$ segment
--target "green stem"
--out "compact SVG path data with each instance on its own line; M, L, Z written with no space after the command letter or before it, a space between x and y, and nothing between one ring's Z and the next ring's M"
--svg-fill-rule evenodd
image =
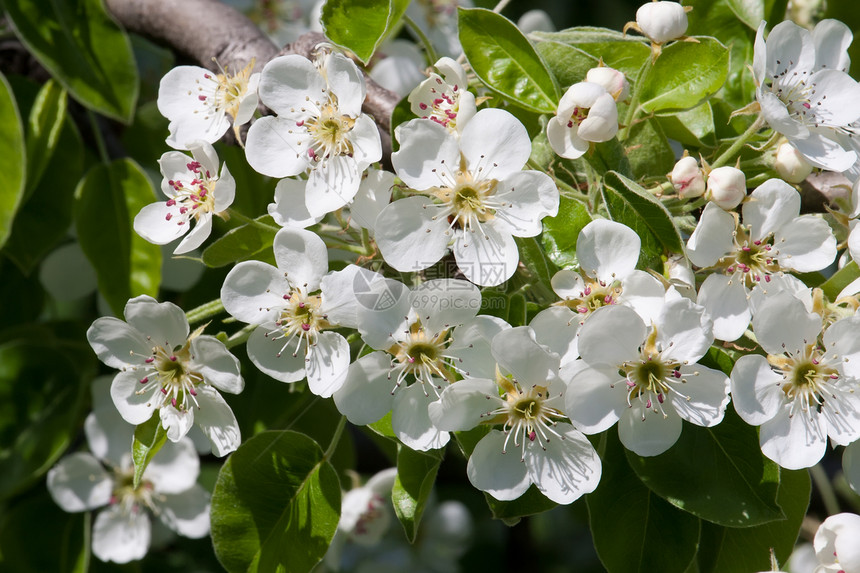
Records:
M95 113L88 109L87 112L91 125L91 127L101 161L107 165L111 163L107 148L102 135Z
M417 36L424 48L428 58L428 63L431 65L435 65L439 58L429 39L417 24L408 16L404 13L403 20Z
M232 208L228 208L227 212L230 218L234 218L242 223L252 225L262 229L273 231L277 232L281 228L280 227L264 223L256 219L251 218L239 212Z
M493 12L500 14L507 6L511 1L512 0L500 0L496 6L494 7Z
M251 334L257 327L256 325L248 325L236 333L235 333L227 339L225 346L229 349L243 344L247 341Z
M345 416L342 415L331 441L324 454L323 459L328 460L332 457L341 437L347 421Z
M189 324L200 322L224 312L224 307L220 298L219 298L199 306L187 312L186 315Z
M737 138L734 143L719 156L709 165L713 169L725 165L738 154L743 147L764 125L764 119L760 115L742 135Z
M649 57L640 69L635 80L635 84L631 98L624 121L623 128L620 129L617 135L618 140L622 141L627 138L630 128L635 119L638 110L641 91L645 80L653 67L653 62Z
M828 515L834 515L840 513L839 503L832 485L826 473L819 463L809 468L811 476L816 487L818 489Z

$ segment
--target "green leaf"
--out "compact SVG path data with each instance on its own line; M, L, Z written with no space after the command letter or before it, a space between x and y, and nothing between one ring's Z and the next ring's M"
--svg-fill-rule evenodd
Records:
M534 46L546 63L548 68L557 80L560 86L570 86L584 80L589 69L598 66L599 58L584 51L578 47L555 41L541 41Z
M229 457L220 470L212 497L211 520L211 535L218 561L230 572L277 571L287 573L306 573L322 559L334 535L340 515L341 493L336 472L324 457L322 449L311 439L303 434L289 431L269 431L254 436L243 444Z
M603 197L611 219L624 224L636 231L643 243L638 264L656 269L665 250L683 254L684 248L679 233L669 213L664 206L647 191L633 181L617 173L608 172L604 180Z
M542 248L539 237L514 237L519 250L520 259L532 275L535 278L544 286L549 287L552 276L559 270L551 260L547 258L546 254Z
M14 219L24 193L26 177L26 162L23 126L15 99L10 86L5 77L0 73L0 248L2 248L11 233Z
M727 0L728 5L737 17L741 21L752 29L756 31L762 20L765 20L765 9L764 0Z
M336 2L327 2L323 5L321 21L325 34L332 42L353 52L363 63L367 64L380 44L400 20L409 4L409 0L340 0Z
M640 107L647 112L655 112L663 110L680 110L693 108L718 91L725 82L729 71L729 50L715 38L701 37L699 43L677 42L666 46L645 79L644 84L640 86Z
M30 0L26 2L5 2L6 13L19 37L28 49L51 74L62 83L75 98L86 107L124 123L131 123L138 94L138 74L129 39L106 12L101 0Z
M410 544L415 541L418 531L418 527L434 484L437 472L443 456L443 451L418 452L399 444L397 458L397 474L391 494L395 512L403 527Z
M711 346L704 357L698 362L705 366L719 370L728 376L730 376L736 359L730 355L728 351L724 349L715 346Z
M852 282L860 277L860 269L856 261L852 261L840 269L835 273L825 282L820 287L826 296L834 303L836 298L841 292L846 287Z
M611 431L607 435L606 451L603 457L603 474L598 488L586 497L589 514L589 520L595 548L603 564L610 573L647 572L683 573L696 555L701 525L696 517L674 507L651 491L641 482L625 460L624 449L617 437L617 432Z
M161 254L160 248L145 241L131 230L133 219L142 207L155 199L150 181L138 165L130 159L121 159L107 165L98 165L92 168L80 182L75 192L74 219L80 246L96 271L100 291L116 314L120 316L128 299L141 294L157 295L160 278Z
M585 74L590 67L595 67L600 59L608 66L623 72L629 79L635 77L642 65L650 56L650 47L638 37L625 35L620 32L603 28L585 27L577 27L557 32L535 32L529 35L537 41L537 49L544 57L549 67L556 76L561 85L567 86L585 79ZM592 62L587 68L581 54L585 54L591 58ZM569 70L565 69L566 64L572 64L573 68Z
M479 8L470 9L458 8L459 39L470 66L482 82L492 90L514 103L528 110L540 113L554 113L560 98L558 86L554 78L547 69L546 64L528 40L510 20L490 10Z
M167 437L167 433L161 423L159 416L152 416L148 421L135 427L132 446L132 455L134 466L133 487L136 489L139 485L143 474L147 466L162 447L166 441Z
M27 197L34 190L55 150L64 124L67 104L66 91L55 81L49 80L40 90L29 116L26 142L28 162L27 168Z
M707 521L730 527L747 527L783 519L783 515L776 501L779 478L779 468L775 463L763 457L756 429L744 422L729 407L723 421L709 429L686 423L677 443L665 453L651 457L643 457L627 452L628 462L645 485L675 506Z
M631 126L627 137L623 143L633 176L636 179L669 173L673 168L676 160L675 155L666 136L660 126L652 120L638 122Z
M591 220L585 205L575 200L562 196L557 217L548 217L543 220L544 231L542 237L543 246L550 260L561 268L574 268L578 263L576 257L576 245L579 233Z
M690 110L655 116L658 122L666 136L679 142L686 146L699 147L715 145L715 128L713 110L709 101Z
M7 498L44 474L57 460L77 434L88 392L88 385L80 383L75 365L52 345L42 342L38 343L17 340L0 344L0 468L0 500Z
M703 522L701 544L698 559L700 573L747 573L751 571L770 571L769 551L772 547L779 563L785 563L792 552L804 517L809 505L811 486L808 470L793 471L781 469L779 490L777 496L777 501L788 518L749 528L727 528Z
M244 224L231 230L208 246L203 252L202 259L205 264L210 267L220 267L240 261L260 258L261 255L269 255L275 235L278 229L269 215L264 215L257 218L253 222Z

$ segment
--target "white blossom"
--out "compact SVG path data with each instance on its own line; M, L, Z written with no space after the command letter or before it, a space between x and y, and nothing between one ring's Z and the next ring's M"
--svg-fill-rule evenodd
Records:
M432 120L458 135L477 111L475 97L468 89L468 82L465 71L461 65L451 58L444 57L435 62L434 67L439 73L430 72L428 77L409 94L408 98L412 112L420 118Z
M744 173L740 170L736 168L728 166L724 166L713 169L707 176L707 186L705 194L706 200L717 204L723 209L728 211L733 209L739 205L746 195L746 179Z
M684 156L674 166L669 178L680 198L685 199L690 199L699 197L704 194L706 187L704 175L695 158L690 156Z
M639 7L636 14L636 23L641 33L646 36L655 44L662 44L682 37L686 33L688 22L685 7L676 2L666 1L658 1L656 2L648 2Z
M556 115L547 122L547 136L551 147L561 157L572 159L580 157L589 149L591 142L603 142L612 139L618 131L618 121L616 101L601 85L587 81L571 85L559 101Z
M840 513L829 517L821 524L816 532L813 544L820 565L814 573L860 573L860 546L857 542L860 537L860 516L850 513Z

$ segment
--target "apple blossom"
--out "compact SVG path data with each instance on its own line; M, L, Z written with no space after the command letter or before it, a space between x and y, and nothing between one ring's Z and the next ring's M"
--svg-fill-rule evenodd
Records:
M812 173L813 167L797 149L786 140L778 145L774 161L774 170L778 173L781 178L790 183L799 183Z
M682 420L704 427L714 426L721 421L729 401L729 379L720 372L698 364L714 340L710 323L703 309L685 298L677 298L667 302L649 327L631 308L618 305L601 308L592 314L579 331L578 349L583 361L570 380L565 394L566 412L574 426L589 434L602 432L617 422L620 440L625 447L642 456L655 456L667 450L676 442L682 431Z
M168 201L153 203L143 208L134 218L134 230L149 242L160 245L167 244L181 236L186 235L174 250L174 254L184 254L197 248L206 240L211 232L213 215L223 213L232 203L235 196L235 181L225 162L218 173L218 157L213 147L204 141L189 143L192 158L181 152L173 151L163 154L159 162L163 178L161 188Z
M744 173L736 168L728 166L714 168L707 176L707 189L705 193L705 198L709 201L717 204L723 209L728 211L733 209L739 205L746 195L746 179Z
M860 573L860 547L857 542L860 537L860 515L849 513L840 513L829 517L819 526L815 534L813 544L816 556L820 564L814 573Z
M655 1L644 4L637 9L636 18L636 29L656 44L662 44L683 37L687 29L688 21L685 7L676 2L666 1ZM629 24L624 29L633 26Z
M208 437L217 456L224 456L237 448L241 440L238 424L229 406L217 391L239 394L244 386L238 361L218 339L202 334L202 327L189 334L190 328L184 312L170 302L159 303L149 296L142 295L128 301L124 313L127 323L112 317L98 318L87 331L87 339L100 360L107 365L121 370L113 379L110 392L115 405L124 419L131 424L143 424L157 410L168 437L173 442L179 441L195 422Z
M601 65L597 67L589 69L586 75L586 82L595 83L602 86L616 101L624 101L628 98L630 90L630 85L626 78L624 73L610 67Z
M559 101L556 115L547 122L547 136L551 147L559 156L570 159L575 159L581 156L589 149L591 142L603 142L612 139L618 131L618 119L616 101L601 85L587 81L571 85Z
M260 73L252 73L254 60L233 75L222 69L218 74L197 66L179 66L169 71L160 81L157 103L160 113L170 121L167 144L176 149L187 149L198 140L213 143L222 137L232 123L239 142L238 128L251 119L258 103L257 88L260 81Z
M681 199L691 199L699 197L704 194L706 187L704 175L696 159L690 156L685 156L676 162L671 173L668 177L677 193Z
M397 127L396 136L402 147L392 155L392 162L400 179L419 194L395 201L383 209L376 221L376 240L384 260L397 270L412 271L426 268L442 258L450 243L459 268L470 281L483 286L499 285L511 277L518 265L519 253L514 237L534 237L542 231L542 218L557 214L560 194L551 177L536 171L522 171L531 153L531 144L525 128L512 114L499 109L483 109L472 118L458 137L438 123L422 119L413 120Z
M420 118L436 122L455 133L460 133L477 111L475 97L468 89L468 82L465 71L459 63L449 57L443 57L435 63L434 68L440 73L430 72L428 77L409 94L408 98L412 112Z

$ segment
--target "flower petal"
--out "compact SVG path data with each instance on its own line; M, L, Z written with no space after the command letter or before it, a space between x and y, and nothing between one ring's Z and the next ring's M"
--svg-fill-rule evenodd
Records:
M66 512L79 512L91 510L108 504L111 498L114 484L112 478L94 456L88 453L79 452L63 457L47 474L47 488L55 502Z
M564 425L557 425L556 430L562 434L562 439L553 439L546 444L545 450L533 442L528 445L525 461L530 479L545 496L558 504L569 504L582 496L595 490L600 480L602 471L600 459L592 446L582 433L571 427L565 429Z
M773 239L779 250L777 258L781 267L801 273L812 272L824 269L836 259L837 253L837 241L830 226L825 220L813 215L803 215L793 220L791 224L779 230Z
M86 333L88 342L100 360L110 367L120 369L133 365L142 365L146 357L150 356L152 349L152 344L147 340L146 335L128 324L116 318L110 317L102 317L95 320Z
M603 366L605 367L589 367L577 369L569 381L565 397L565 411L576 428L588 434L599 433L609 428L618 421L627 407L624 381L615 367Z
M363 166L357 162L355 158L345 155L338 155L324 160L310 171L308 180L305 189L305 205L312 217L320 217L343 207L353 200L360 186Z
M246 142L246 159L254 170L264 175L279 178L294 176L306 171L309 167L307 150L310 137L304 128L298 128L295 120L281 117L264 116L255 121L248 130Z
M283 227L289 227L306 228L320 221L323 216L312 216L306 203L306 181L289 178L285 178L279 181L275 188L274 197L274 202L268 205L267 210L277 224Z
M549 216L556 216L559 208L559 191L550 177L537 171L521 171L507 177L498 184L495 195L499 198L504 198L504 205L496 209L496 228L517 237L534 237L542 232L542 218Z
M167 219L172 216L172 210L164 201L145 205L135 217L133 224L135 232L147 241L157 245L164 245L169 243L186 233L190 227L186 225L178 225L176 221L171 221Z
M335 403L340 412L345 415L350 422L356 425L365 425L375 422L384 416L391 409L393 401L392 391L395 383L388 378L391 367L387 353L377 351L360 358L350 365L347 376L342 387L332 395Z
M752 425L760 425L773 418L785 402L785 397L780 387L783 377L771 369L765 357L758 355L747 355L738 359L733 368L730 381L732 398L735 409L742 419Z
M480 286L495 286L503 283L511 277L519 264L519 252L514 238L504 230L497 229L490 222L480 227L478 231L468 231L462 230L457 232L453 248L454 253L458 266L467 279Z
M430 403L428 409L429 416L432 423L437 429L447 431L464 431L475 427L485 418L488 412L501 405L498 389L492 380L475 378L471 378L456 382L445 388L438 400Z
M760 429L760 442L763 454L786 469L801 469L810 467L818 463L826 451L827 439L823 416L799 411L796 415L790 415L792 404L788 403L783 405L774 417L763 424Z
M142 478L152 483L153 489L160 494L176 494L191 488L196 483L200 470L200 461L193 443L188 437L177 442L166 442L146 467Z
M425 389L422 383L414 383L410 386L400 388L395 394L392 409L392 429L403 444L415 450L424 451L443 447L450 439L448 432L442 431L433 426L429 416L428 407L430 403L436 399L436 395Z
M380 252L387 263L397 270L410 272L420 270L434 264L445 254L450 237L446 218L434 216L440 211L429 198L414 196L395 201L382 210L376 221L376 239Z
M713 202L708 202L704 209L697 225L686 245L686 250L689 260L695 265L702 268L709 267L716 264L719 259L733 250L733 234L735 230L735 218Z
M785 226L799 215L801 203L799 194L793 187L781 179L769 179L754 190L750 195L750 199L744 203L742 208L744 224L751 227L751 239L757 240L763 239L769 234Z
M496 361L491 352L491 343L496 334L512 327L502 319L489 315L480 315L453 330L451 343L448 347L448 353L458 359L457 365L465 374L466 378L495 378Z
M467 466L467 475L473 486L492 495L496 500L507 501L516 499L527 491L531 482L525 465L520 454L519 447L510 446L506 452L504 446L507 437L505 433L494 429L478 443L469 459Z
M805 349L807 345L814 344L821 329L821 319L818 315L808 311L800 300L786 292L780 292L765 299L752 322L757 339L764 350L770 354L781 355L786 351L795 352Z
M147 395L137 393L141 386L139 381L142 377L140 373L131 371L117 373L112 382L110 392L113 402L123 419L127 422L134 425L142 424L151 418L154 408L154 393L158 391L155 387Z
M244 387L244 381L240 373L240 362L226 347L222 342L214 337L206 335L202 335L193 339L191 343L192 362L190 367L204 376L205 381L219 390L234 394L240 393Z
M704 307L713 323L713 335L717 340L732 341L740 337L746 330L749 325L751 314L748 302L747 291L742 281L718 274L711 274L706 278L699 291L697 303Z
M308 353L306 364L306 370L309 390L314 394L324 398L328 398L343 385L350 363L350 352L349 345L346 340L341 334L334 332L322 332L316 338Z
M458 169L460 161L460 151L457 137L441 125L429 120L417 119L400 125L395 129L395 136L400 145L400 149L391 155L391 162L398 176L407 185L416 190L424 190L441 185L453 187L454 183L452 172Z
M475 176L500 180L520 171L526 163L531 153L531 143L526 129L520 121L509 112L496 108L487 108L479 111L470 119L460 136L460 149L466 162L467 169Z
M162 426L167 432L168 439L176 443L187 434L194 422L194 410L189 410L181 411L170 405L164 405L159 410L159 414ZM209 387L200 385L197 400L200 402L202 391Z
M694 424L705 427L711 427L722 421L727 406L729 402L729 391L730 385L729 378L721 372L697 364L692 365L682 365L680 369L682 378L688 382L682 385L680 391L684 396L670 392L668 396L671 404L682 418Z
M190 488L178 494L163 494L164 502L159 505L160 512L159 517L164 524L181 535L195 539L204 537L209 534L210 528L209 512L210 508L210 494L200 486L195 484Z
M673 408L664 408L664 416L652 409L646 409L644 404L638 398L631 401L632 406L626 409L618 423L619 438L626 448L641 456L656 456L666 451L674 445L680 436L682 429L682 420Z
M562 306L551 306L536 315L529 324L535 334L535 338L538 343L546 346L559 355L561 366L575 360L579 357L578 348L579 315Z
M226 311L237 320L250 324L259 324L277 319L280 311L284 306L283 295L288 294L290 289L282 271L266 263L259 261L244 261L235 265L225 277L220 296Z
M279 230L274 239L273 248L278 269L284 273L290 284L297 288L301 288L306 293L318 290L321 278L328 272L328 252L324 242L316 233L303 229L297 229L285 227Z
M122 504L115 504L97 515L93 526L92 539L92 552L99 560L120 563L126 563L144 558L149 548L151 535L151 523L147 512L142 510L136 511L124 510Z
M217 390L208 386L199 386L197 399L200 406L194 411L194 422L209 439L212 446L212 453L218 457L222 457L236 450L241 443L240 429L232 410Z
M635 269L639 256L641 241L638 235L630 228L620 223L604 220L594 220L586 225L579 234L576 247L576 253L581 267L590 277L595 277L608 284L617 279L622 279Z
M128 301L125 307L124 315L129 325L151 338L153 344L163 345L167 349L172 349L185 344L189 334L189 326L184 311L174 304L169 302L158 303L155 299L145 295L141 295Z
M263 373L277 380L288 383L296 382L306 377L306 342L302 341L295 337L285 340L280 331L273 323L266 323L254 330L251 334L246 344L248 356L254 365Z
M481 307L481 294L478 288L468 281L457 279L435 279L424 282L413 288L409 296L410 303L427 331L433 335L439 334L446 329L463 324L476 316Z
M600 308L590 315L580 330L578 346L579 352L584 361L590 365L604 364L616 366L628 360L635 360L639 355L638 349L645 339L647 332L645 324L634 310L625 306L613 305Z
M319 97L326 92L327 86L325 80L311 61L301 55L287 55L277 57L268 62L263 69L258 90L259 96L265 105L279 115L288 115L296 113L294 109L305 105L306 97Z
M530 387L534 385L547 386L548 381L557 376L560 363L559 356L537 342L534 331L529 326L521 326L502 331L495 336L492 342L492 353L500 367L513 375L523 388Z

